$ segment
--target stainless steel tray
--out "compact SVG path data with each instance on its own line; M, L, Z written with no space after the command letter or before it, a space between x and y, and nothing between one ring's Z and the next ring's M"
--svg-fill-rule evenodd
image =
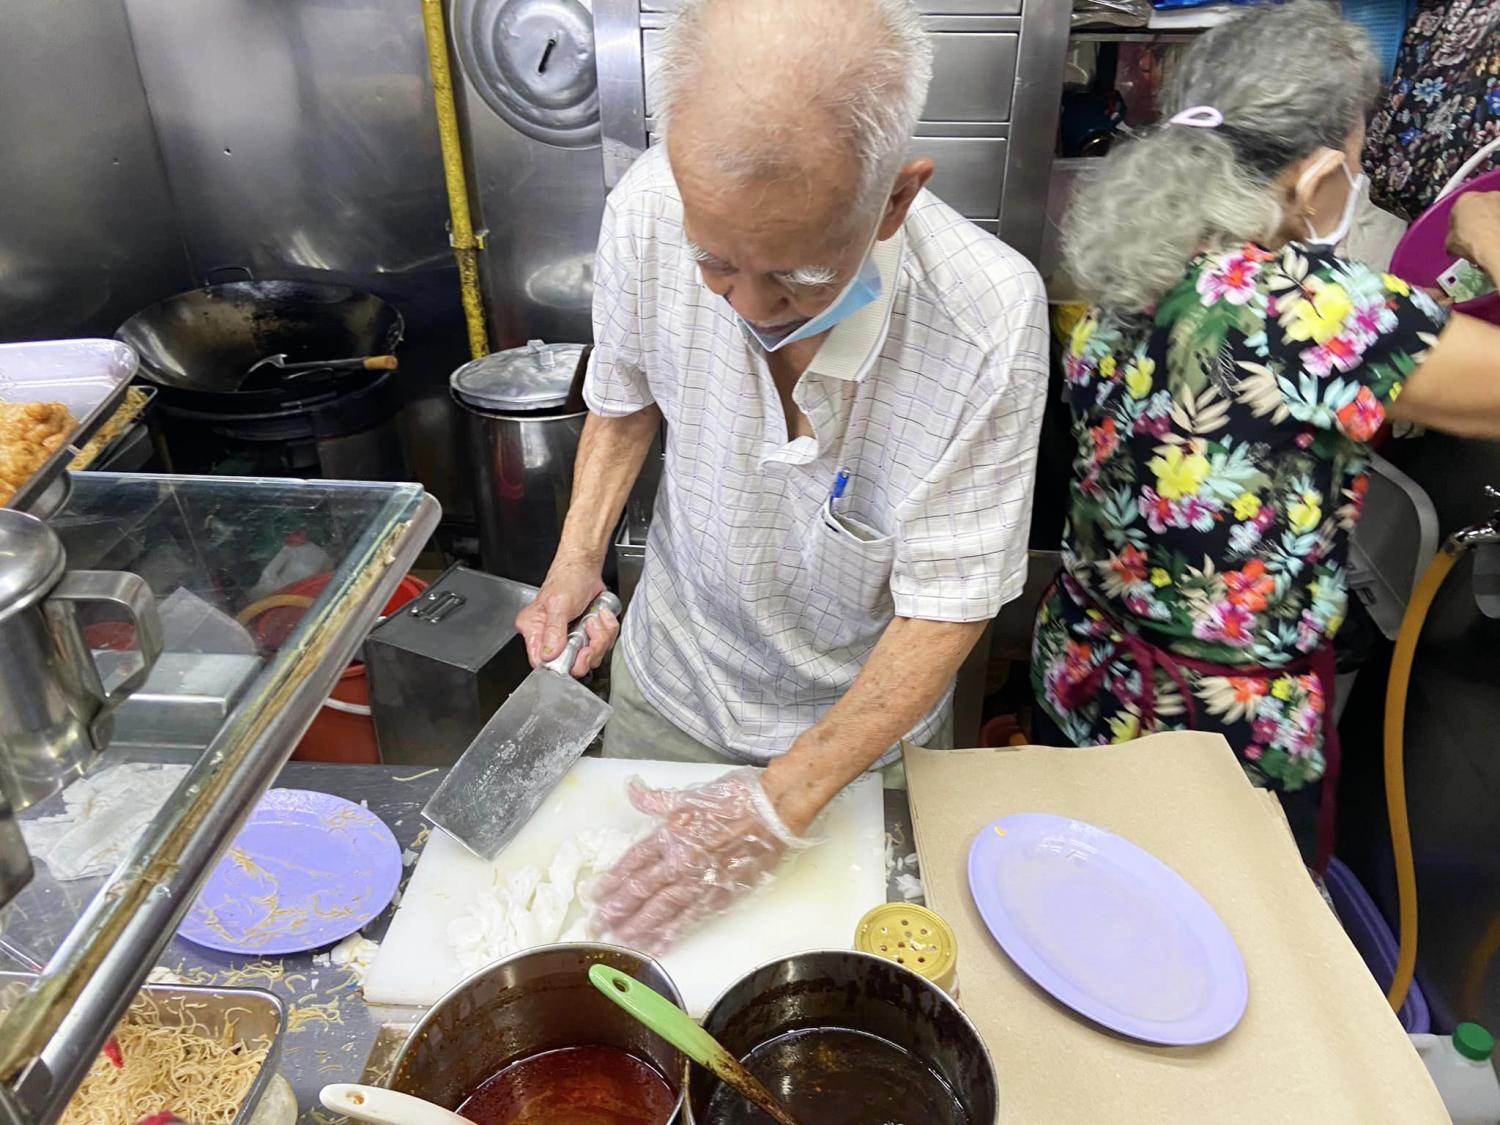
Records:
M139 428L144 428L160 388L146 385L137 385L135 389L141 396L141 405L129 422L100 449L90 463L81 466L70 463L69 472L92 471L96 470L111 471L110 460L128 444L133 433ZM130 390L128 386L116 410L109 413L100 424L100 432L120 409L124 409Z
M121 342L104 339L83 339L0 345L0 402L61 402L78 422L67 442L46 459L16 493L7 506L33 512L44 498L51 497L43 507L55 508L59 492L66 488L58 483L72 459L116 409L139 365L135 351Z
M179 985L146 985L143 990L164 1003L160 1011L169 1019L182 1011L182 1005L169 1002L185 1000L195 1018L214 1034L227 1026L241 1042L269 1041L269 1050L261 1068L242 1101L236 1120L249 1121L278 1070L286 1027L286 1009L280 998L265 990L252 988L222 988ZM0 1011L4 1011L36 978L30 973L0 972Z

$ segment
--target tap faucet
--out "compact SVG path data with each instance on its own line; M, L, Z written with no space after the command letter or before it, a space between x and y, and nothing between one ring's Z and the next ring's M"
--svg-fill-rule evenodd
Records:
M1497 502L1497 506L1486 521L1474 524L1459 530L1450 537L1450 542L1457 550L1465 550L1485 544L1500 543L1500 491L1493 486L1487 484L1484 489L1486 495Z

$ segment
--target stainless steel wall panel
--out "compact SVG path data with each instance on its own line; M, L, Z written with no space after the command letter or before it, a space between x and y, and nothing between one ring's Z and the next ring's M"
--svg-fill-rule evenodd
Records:
M1045 211L1055 147L1072 5L1060 0L1028 0L1022 19L1015 90L1011 114L1012 128L1000 214L1000 238L1036 263L1041 259Z
M247 265L261 275L325 279L331 274L376 280L384 292L432 283L432 273L449 267L446 202L418 4L387 0L194 0L125 0L142 72L194 267L200 273L220 264Z
M1037 262L1042 250L1043 216L1054 144L1071 5L1043 0L917 0L935 50L933 86L910 152L931 155L937 166L932 188L939 197ZM611 11L608 20L639 36L644 92L625 82L601 91L602 112L616 121L615 132L636 138L643 127L651 144L657 141L652 86L674 0L640 0L627 21L615 9L630 9L630 0L600 0ZM620 145L620 158L610 164L625 164L634 154ZM602 21L596 4L596 30Z
M0 216L0 341L107 334L132 311L189 285L187 263L120 0L6 0L0 7Z
M1000 202L1006 164L1007 140L1003 138L983 138L918 136L909 144L908 156L931 156L936 168L930 187L934 194L966 217L978 220L997 220L1000 216Z
M934 122L1003 122L1009 120L1015 80L1019 36L1012 33L978 33L941 31L934 33L934 75L923 120ZM648 29L642 33L647 117L655 114L654 79L667 33L661 29Z
M554 342L591 342L591 317L594 257L605 195L600 149L561 149L530 140L504 122L465 84L463 101L481 223L488 231L481 267L487 311L491 319L491 345L498 349L516 346L534 337Z
M447 207L419 2L388 0L124 0L194 275L228 264L249 266L258 276L334 281L369 290L397 304L408 322L407 344L402 349L403 382L410 402L403 420L408 462L452 518L472 510L471 486L458 459L463 442L445 390L448 373L466 358L456 272L447 233Z
M645 95L642 56L643 51L640 13L635 0L594 0L595 55L600 93L602 151L605 186L611 188L646 147L646 129L638 108L644 104Z
M997 122L1010 120L1017 64L1018 34L936 32L931 36L934 46L934 74L922 120L930 122Z

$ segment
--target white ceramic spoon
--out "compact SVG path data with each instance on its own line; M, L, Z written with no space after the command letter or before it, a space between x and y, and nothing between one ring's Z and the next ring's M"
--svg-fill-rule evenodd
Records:
M332 1084L322 1087L320 1098L326 1108L355 1120L378 1125L475 1125L468 1119L420 1098L384 1088L355 1084Z

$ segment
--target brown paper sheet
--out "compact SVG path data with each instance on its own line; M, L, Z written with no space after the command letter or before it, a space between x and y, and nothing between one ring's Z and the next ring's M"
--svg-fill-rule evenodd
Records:
M1179 1122L1439 1125L1450 1120L1418 1056L1365 966L1307 875L1278 806L1250 785L1222 737L1189 733L1159 735L1112 748L931 751L908 747L906 766L916 839L929 905L954 926L962 1004L990 1046L998 1074L1002 1122L1034 1125ZM1117 833L1160 858L1193 885L1219 913L1241 947L1250 980L1249 1004L1241 1024L1223 1040L1198 1048L1166 1048L1141 1044L1106 1031L1051 999L1012 964L983 925L967 888L967 854L977 832L998 817L1017 812L1044 812L1076 817Z

